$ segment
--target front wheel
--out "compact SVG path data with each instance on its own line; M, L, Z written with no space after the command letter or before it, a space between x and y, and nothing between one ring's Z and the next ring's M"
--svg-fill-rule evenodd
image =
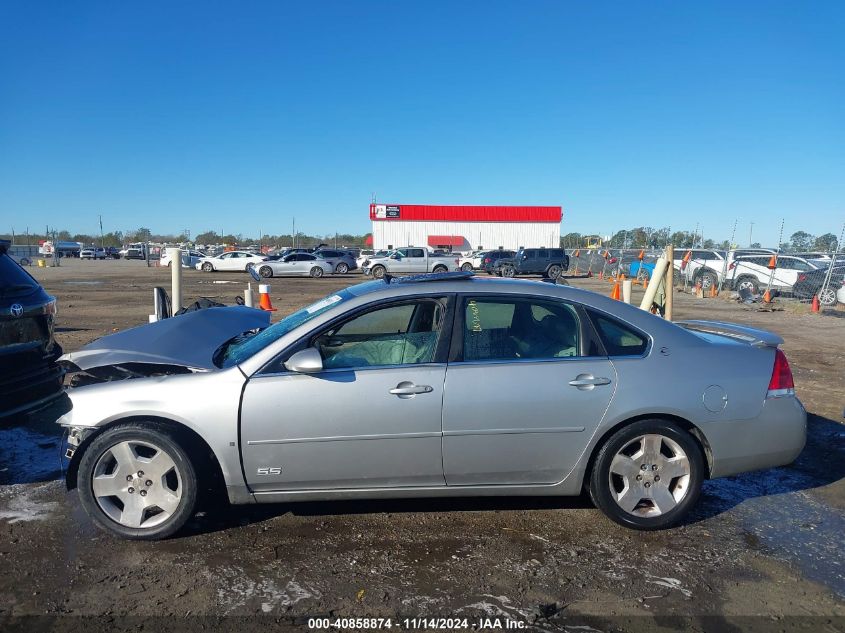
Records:
M382 279L384 276L386 271L383 266L376 266L370 271L374 279Z
M736 287L737 291L741 290L745 290L749 291L753 294L759 294L759 285L755 279L751 277L743 277L737 282Z
M464 263L461 267L461 270L465 272L470 272L474 269L471 263L467 262L468 263Z
M202 265L202 271L207 272L213 272L214 269L212 264L209 262L207 262Z
M718 281L717 277L714 273L708 272L703 272L699 277L701 283L702 291L709 292L712 287L717 285Z
M342 262L343 263L339 263L336 267L335 272L339 274L345 274L349 271L349 267L347 264Z
M322 268L318 266L314 266L310 271L310 276L314 278L318 278L323 276L324 272Z
M668 527L680 521L696 503L705 474L705 466L700 447L689 433L670 422L655 419L636 422L614 433L601 448L595 460L589 482L589 493L596 506L612 520L626 527L643 530L653 530Z
M83 455L79 463L78 482L82 506L100 528L125 538L143 540L154 540L168 537L178 531L193 514L197 498L197 481L194 468L187 455L174 436L167 430L152 424L135 423L118 425L96 437Z

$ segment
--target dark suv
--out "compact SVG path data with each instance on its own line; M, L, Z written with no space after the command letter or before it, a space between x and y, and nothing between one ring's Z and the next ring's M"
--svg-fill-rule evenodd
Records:
M535 274L541 274L546 278L556 279L569 268L569 257L562 248L520 248L512 258L500 259L497 266L496 274L506 277L513 277L518 275Z
M480 266L489 274L494 274L498 270L497 265L500 260L506 258L511 258L515 255L514 251L506 250L495 250L485 253Z
M53 323L56 306L56 299L48 294L33 277L17 264L6 252L11 242L0 239L0 419L30 412L45 405L63 394L63 371L55 362L63 352L53 335Z

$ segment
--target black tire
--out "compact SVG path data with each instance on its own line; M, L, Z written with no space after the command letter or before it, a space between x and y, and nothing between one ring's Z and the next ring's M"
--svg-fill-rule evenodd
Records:
M349 267L346 263L342 262L336 266L335 271L336 273L340 274L344 274L348 273L349 269Z
M193 515L196 507L198 487L195 468L176 436L168 429L156 423L133 422L117 425L104 431L92 441L80 459L77 479L80 498L83 507L98 527L121 537L134 540L156 540L166 538L176 533ZM112 518L104 511L94 494L92 480L98 461L114 446L126 441L146 442L154 445L167 453L178 471L181 494L176 510L163 522L150 528L134 528L123 525Z
M23 266L30 266L31 264L31 260L28 258L25 257L20 260L20 265Z
M736 280L735 285L735 290L738 291L743 288L747 288L754 294L759 294L760 290L759 284L757 280L753 277L749 276L743 276Z
M716 274L710 271L706 271L701 273L698 277L701 282L702 291L709 292L711 287L718 285L718 278Z
M201 268L203 272L213 272L214 270L213 264L209 262L204 262Z
M503 266L500 273L502 277L511 278L516 277L516 272L514 266Z
M265 265L260 267L258 271L259 275L263 278L273 278L273 269L269 266Z
M461 266L461 270L464 272L471 272L473 269L472 263L466 262Z
M546 275L551 279L555 280L563 273L561 266L552 264L547 270Z
M701 450L695 439L688 432L671 422L659 419L650 419L636 422L621 429L612 435L601 447L595 458L589 477L588 491L595 505L609 518L615 522L626 527L641 530L655 530L669 527L680 522L697 502L706 472L705 465ZM659 435L677 443L686 455L689 466L689 479L683 486L679 480L673 485L684 487L686 491L679 502L670 511L653 516L641 516L628 512L619 506L613 496L610 467L616 455L639 437L645 435ZM645 469L643 473L651 473L652 469ZM654 471L659 475L659 469Z
M312 278L319 278L323 276L324 272L322 268L318 266L313 266L309 273Z
M436 265L438 266L435 266L432 272L435 273L443 273L448 272L448 268L446 266L440 265Z
M384 266L379 265L372 268L371 273L374 279L381 279L385 276L386 270Z

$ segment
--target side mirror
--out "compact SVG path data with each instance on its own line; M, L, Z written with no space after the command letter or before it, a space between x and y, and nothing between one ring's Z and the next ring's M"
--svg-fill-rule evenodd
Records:
M397 260L401 258L401 256L397 253L395 253L390 256L391 259L395 259Z
M322 358L319 351L315 347L310 347L295 353L285 362L285 368L290 371L298 373L315 373L323 370Z

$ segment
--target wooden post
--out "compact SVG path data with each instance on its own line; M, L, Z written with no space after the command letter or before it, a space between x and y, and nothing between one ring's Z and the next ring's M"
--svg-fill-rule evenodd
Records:
M674 283L674 249L672 243L666 246L666 256L668 263L665 280L665 290L666 294L665 299L665 319L671 321L673 317L673 305Z

